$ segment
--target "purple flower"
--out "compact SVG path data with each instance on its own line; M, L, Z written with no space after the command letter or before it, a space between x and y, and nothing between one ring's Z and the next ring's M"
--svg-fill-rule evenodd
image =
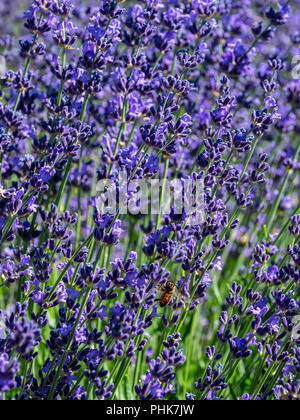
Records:
M15 387L16 383L15 381L15 377L19 369L19 365L16 358L15 358L11 361L9 360L9 356L5 353L1 353L0 356L0 391L3 392L8 392Z

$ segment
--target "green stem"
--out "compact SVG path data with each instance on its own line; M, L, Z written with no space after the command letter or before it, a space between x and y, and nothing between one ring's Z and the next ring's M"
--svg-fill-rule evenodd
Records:
M273 243L274 245L278 243L281 238L288 228L288 227L290 224L290 216L285 223L283 227L280 232L276 238ZM292 216L296 215L300 210L300 203L299 203L296 209L293 213Z
M240 182L242 181L243 177L247 170L251 159L253 155L258 143L262 136L260 136L256 138L252 145L250 152L248 156L242 172L240 178Z
M81 317L84 309L88 301L89 296L90 292L91 291L87 290L82 304L80 310L73 328L72 333L66 348L62 357L58 368L48 397L48 400L52 400L55 392L56 387L60 377L61 371L62 370L67 358L69 352L71 348L75 333Z
M274 204L272 208L267 226L267 230L269 234L271 231L275 217L281 201L281 199L286 189L290 176L292 172L293 171L289 170L288 171L282 184L278 195ZM295 163L297 161L300 150L300 142L299 144L295 154L293 162Z
M249 48L245 53L243 57L243 58L247 57L247 56L251 51L257 44L260 39L261 39L264 34L272 25L273 24L269 24L256 38L253 42Z
M60 203L63 193L64 192L72 165L72 157L70 156L68 160L67 166L65 170L64 176L61 184L59 190L58 194L55 201L55 205L58 207ZM86 111L89 98L89 94L87 92L85 95L83 106L81 112L80 118L80 122L82 123L84 119Z
M165 192L167 177L167 175L169 167L169 160L170 159L166 158L164 167L163 182L162 187L160 192L159 203L159 211L157 216L156 225L156 231L157 231L160 225L160 221L162 208L163 199Z
M65 275L67 271L71 265L73 263L74 259L85 246L90 246L90 244L92 241L93 237L93 233L91 233L89 237L78 247L64 268L62 272L51 290L51 291L49 295L48 300L52 297L58 286L62 280Z
M271 375L273 370L274 370L274 365L271 361L271 363L268 369L264 375L263 375L262 379L256 387L252 397L252 400L255 400L264 384L266 383Z

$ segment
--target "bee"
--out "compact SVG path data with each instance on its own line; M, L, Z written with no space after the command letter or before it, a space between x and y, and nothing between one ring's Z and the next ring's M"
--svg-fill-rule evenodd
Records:
M170 280L160 287L161 292L161 296L158 300L160 303L160 307L164 307L170 304L170 303L172 299L175 295L180 298L185 299L185 298L177 288L174 282Z

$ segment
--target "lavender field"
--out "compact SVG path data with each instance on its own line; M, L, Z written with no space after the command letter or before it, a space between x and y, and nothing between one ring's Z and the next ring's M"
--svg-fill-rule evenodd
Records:
M0 0L0 400L300 400L300 41L300 1L229 0Z

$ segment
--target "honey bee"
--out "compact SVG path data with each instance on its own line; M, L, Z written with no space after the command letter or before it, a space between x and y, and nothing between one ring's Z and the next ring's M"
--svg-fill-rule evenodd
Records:
M169 305L172 299L175 295L181 299L185 299L185 298L177 288L174 282L170 280L160 287L161 292L161 296L158 300L160 303L160 307L165 307L165 306Z

